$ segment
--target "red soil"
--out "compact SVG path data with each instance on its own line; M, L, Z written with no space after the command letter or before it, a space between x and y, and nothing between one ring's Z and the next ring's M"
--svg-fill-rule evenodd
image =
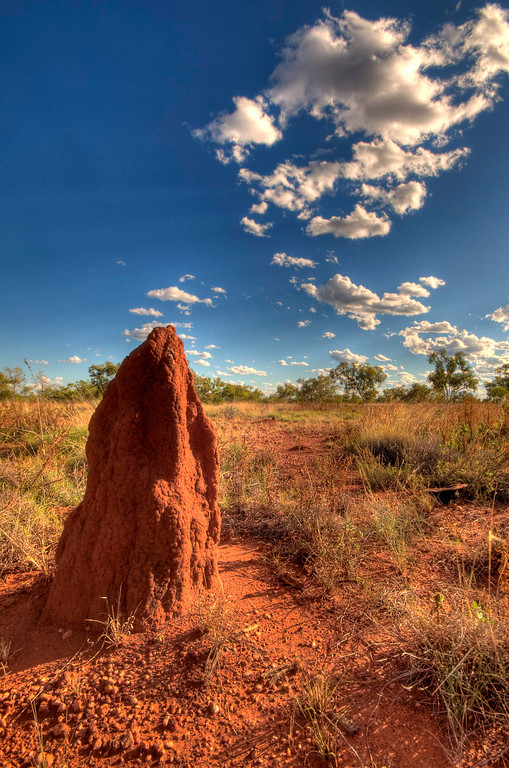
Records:
M133 635L112 652L99 652L84 634L65 626L52 628L37 623L45 594L36 578L11 577L2 594L2 631L16 650L10 673L0 679L0 721L6 728L0 742L1 764L6 768L35 765L42 752L33 718L36 711L48 764L74 766L169 764L184 766L326 766L315 752L310 735L294 703L309 675L328 672L340 678L338 714L345 720L344 744L340 746L339 765L418 766L449 767L437 735L444 726L417 692L406 691L397 681L387 682L384 644L375 634L360 655L353 635L356 620L338 611L338 605L323 600L313 588L292 589L265 564L263 549L237 543L219 547L219 565L230 632L216 669L208 682L205 670L211 639L196 629L197 619L193 615L170 622L158 632ZM357 647L355 663L349 653Z
M218 564L222 587L215 588L216 605L206 595L189 613L176 617L155 630L128 636L118 647L107 650L98 640L97 624L81 630L64 622L53 627L40 623L48 588L37 575L12 574L0 588L0 636L11 641L14 653L0 682L0 764L6 768L38 766L110 766L175 765L184 768L250 767L324 768L328 765L346 768L452 768L445 720L429 691L405 687L398 659L403 651L394 618L383 622L367 609L358 585L346 582L334 596L325 595L302 570L285 571L270 564L268 547L260 542L241 540L229 525L229 541L218 548ZM277 450L280 472L308 471L314 452L325 450L324 434L298 428L290 430L276 422L252 423L247 429L250 446ZM336 748L336 761L320 757L312 732L298 707L306 686L319 674L339 682L332 703L343 733ZM411 574L416 591L431 595L450 576L455 564L445 551L435 551L424 542L416 555L418 566ZM439 530L455 518L465 538L485 528L491 510L456 504L434 512ZM399 582L402 596L407 586L383 554L370 562L371 577L393 585ZM464 765L502 768L505 758L493 760L493 752L480 750L465 756ZM210 668L211 651L224 639L215 670ZM295 445L305 445L313 451L289 450ZM352 479L351 490L360 489Z

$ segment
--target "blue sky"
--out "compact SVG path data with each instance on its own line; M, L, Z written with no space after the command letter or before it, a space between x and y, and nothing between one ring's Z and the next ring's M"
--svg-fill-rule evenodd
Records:
M270 392L278 382L316 375L343 360L385 365L389 385L425 380L428 353L439 347L464 352L482 378L491 378L494 367L509 361L508 245L509 239L509 12L504 5L467 2L385 3L355 0L348 4L260 0L256 2L67 2L6 0L0 5L1 117L0 225L2 278L0 367L22 365L25 357L52 382L86 379L89 364L122 360L155 324L174 323L184 339L190 365L201 374L251 384Z

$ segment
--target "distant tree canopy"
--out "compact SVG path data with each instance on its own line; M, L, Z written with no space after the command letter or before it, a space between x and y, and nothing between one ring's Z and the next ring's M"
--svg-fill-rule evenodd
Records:
M493 401L500 402L509 400L509 364L507 363L494 369L496 374L494 380L486 384L486 389L488 398Z
M451 356L448 356L445 349L441 349L432 353L428 357L428 362L434 366L434 370L428 375L428 379L434 391L443 395L446 401L456 400L477 389L478 381L473 372L463 353L458 352Z
M76 382L72 382L66 385L56 386L43 384L41 393L46 399L57 400L73 400L77 401L86 400L94 400L102 397L108 383L112 380L121 365L108 361L104 363L91 365L88 370L89 374L89 380L80 380Z
M102 395L108 384L116 374L121 364L117 364L107 361L103 364L91 365L88 370L91 384L95 387L100 395Z
M308 403L371 402L396 402L419 403L440 400L460 400L475 391L479 382L462 352L449 357L444 349L431 353L427 359L435 367L427 377L431 386L416 381L407 387L401 385L379 391L379 387L388 377L380 366L372 366L366 363L350 363L343 361L336 367L315 377L297 379L297 383L286 382L277 386L276 391L268 396L256 387L224 381L218 377L206 377L192 371L196 392L203 403L215 403L239 401ZM107 361L89 366L89 379L58 385L53 384L41 373L34 377L29 366L33 384L27 387L24 371L18 367L5 367L0 373L0 400L12 399L37 394L45 399L58 400L96 400L101 397L106 387L118 371L120 364ZM486 384L487 399L497 402L509 402L509 362L495 368L495 378Z
M214 378L202 376L193 371L193 378L196 391L201 401L205 403L210 403L229 402L241 400L250 401L260 401L264 400L264 395L262 391L256 388L230 382L225 382L218 377Z
M343 361L336 368L331 370L330 375L333 381L343 388L344 395L344 399L349 400L357 398L364 402L375 401L377 394L377 385L381 384L386 380L387 375L380 366L372 366L366 363L350 363Z
M382 402L389 402L394 401L416 403L428 402L433 399L434 395L433 390L429 387L422 383L414 382L408 388L402 385L392 388L388 388L382 391L377 397L377 401Z
M3 372L0 372L0 400L4 400L10 397L11 393L7 377Z
M276 392L272 399L304 403L357 402L375 400L378 392L376 384L381 384L387 377L380 367L374 367L364 363L351 363L343 362L327 374L320 374L316 377L307 379L302 378L298 380L298 386L288 382L277 387ZM343 393L338 392L338 387L342 389Z
M26 378L22 368L18 367L4 367L2 372L0 372L0 399L14 398L18 395L23 394L24 391Z

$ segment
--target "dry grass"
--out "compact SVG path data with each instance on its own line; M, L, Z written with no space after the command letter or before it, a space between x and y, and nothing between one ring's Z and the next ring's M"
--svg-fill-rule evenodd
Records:
M502 501L509 501L509 410L500 404L470 401L460 404L377 404L365 406L362 416L351 426L345 442L345 451L357 456L358 468L369 491L392 489L446 486L456 483L467 483L470 497L483 503L495 496Z
M52 567L53 550L62 528L62 510L76 505L82 498L86 483L86 462L84 450L88 423L94 407L89 404L58 404L35 400L30 402L18 402L0 403L0 575L13 570L36 569L48 575Z
M330 765L337 766L344 765L341 756L342 748L346 745L351 753L358 759L358 755L344 734L355 734L358 729L347 717L347 708L339 703L340 679L331 675L317 674L308 676L304 681L302 694L295 701L298 711L304 720L316 753Z
M204 636L208 647L203 678L204 684L208 684L215 672L225 647L245 642L243 637L237 626L237 620L234 608L231 602L223 595L204 594L200 596L195 608L194 619L195 626Z
M415 684L427 686L433 695L439 697L445 711L456 750L461 754L468 740L475 734L483 738L499 728L506 730L509 722L509 613L506 605L492 599L489 595L462 588L456 590L450 589L446 595L438 594L432 606L414 607L407 619L413 635L412 646L405 656L410 680Z

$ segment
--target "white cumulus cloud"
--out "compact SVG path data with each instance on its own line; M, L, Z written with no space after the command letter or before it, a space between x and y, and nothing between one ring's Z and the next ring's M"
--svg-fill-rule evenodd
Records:
M247 155L251 146L258 144L270 146L280 139L282 135L274 120L266 110L267 104L261 96L254 100L240 96L233 99L235 106L233 113L222 113L203 129L194 131L194 135L199 138L208 138L225 148L218 158L227 163L231 159L241 162Z
M322 338L330 339L334 338L336 334L335 334L332 332L324 332L322 336Z
M274 224L270 222L263 224L258 222L246 216L241 219L241 224L246 232L258 237L270 237L267 232Z
M493 3L486 3L469 22L459 25L449 22L437 33L419 41L412 38L410 21L384 16L368 20L347 9L338 18L326 9L316 22L302 27L287 38L267 88L254 98L236 96L233 113L219 113L206 127L193 133L197 137L210 140L218 146L217 158L224 163L234 160L243 164L239 175L257 198L250 213L265 213L269 203L309 220L308 235L327 234L355 238L386 235L390 229L387 211L402 215L423 207L427 188L421 180L455 168L469 156L468 146L442 152L438 150L499 100L500 74L509 72L509 11ZM319 121L328 129L327 146L312 147L309 157L280 161L272 172L259 173L244 164L252 146L270 146L283 139L286 129L299 115ZM383 210L381 215L362 207L345 217L326 218L316 210L323 196L341 193L364 196L365 204ZM246 217L245 230L262 237L267 230ZM327 160L315 159L326 152L339 155ZM345 156L345 140L351 139L351 155Z
M470 149L462 148L440 153L421 147L413 149L407 147L403 148L390 138L385 140L378 138L369 142L361 141L352 146L352 161L342 164L342 175L348 179L361 181L385 179L392 181L404 181L411 175L422 177L436 176L443 171L450 170L468 156Z
M446 321L432 323L422 320L400 331L399 335L403 337L403 345L414 354L428 355L433 352L444 348L448 354L452 355L459 352L478 365L484 366L488 368L506 361L506 357L509 350L509 342L499 342L489 337L480 337L466 330L453 325Z
M311 259L288 256L285 252L275 253L270 264L288 268L292 267L299 268L313 268L316 266L316 262L312 261Z
M188 306L193 304L202 303L209 306L213 304L210 298L201 299L197 296L189 293L175 286L171 286L163 289L156 289L149 291L146 295L150 298L156 298L162 301L169 301L180 302L183 304L178 308L186 310Z
M371 202L378 202L393 209L398 215L403 215L413 210L417 210L423 206L426 193L426 187L424 183L415 181L410 181L387 189L382 187L365 184L361 186L360 194L367 200Z
M212 356L210 352L206 351L200 352L196 350L188 350L187 352L186 350L186 355L191 356L195 356L204 359L208 359L212 358Z
M339 315L346 315L357 321L360 327L365 330L372 330L381 323L377 318L378 314L389 315L413 315L427 313L430 308L408 294L410 283L402 284L407 288L403 292L385 293L381 296L361 285L354 284L348 276L336 274L325 285L317 286L311 283L302 283L301 288L314 298L319 301L332 305ZM420 290L422 286L417 286Z
M161 317L164 315L161 312L152 308L133 308L128 310L129 312L136 315L145 316Z
M390 231L391 225L390 221L385 214L379 214L368 211L358 203L352 212L343 218L336 216L327 219L320 216L314 217L309 223L306 230L308 234L315 236L326 234L331 234L335 237L343 237L349 239L361 239L385 235Z
M348 347L343 350L332 350L328 353L332 359L338 361L345 361L351 363L364 363L368 360L367 356L356 354L352 352Z
M254 368L248 366L242 365L232 366L229 368L230 372L235 374L242 375L248 375L265 376L267 375L266 371L259 371Z
M62 363L79 364L85 362L86 362L86 358L81 358L78 356L73 356L63 360L64 359L57 361Z
M507 70L507 50L509 43L508 13L499 8L495 14L489 4L481 12L477 22L455 28L450 24L443 34L427 40L420 46L409 44L410 23L385 17L373 21L365 19L352 11L345 11L338 19L329 14L311 26L304 27L289 38L281 61L272 75L273 84L268 93L270 100L279 107L286 120L303 110L318 118L331 118L339 134L360 132L393 140L404 145L415 145L432 136L441 136L454 126L469 120L490 107L495 97L487 84L494 88L494 79L500 71ZM469 77L459 73L439 75L438 69L460 61L469 67ZM495 47L492 41L494 23L497 29Z
M491 319L495 322L502 324L505 331L509 331L509 304L496 309L492 314L486 316Z
M419 282L428 287L435 289L446 284L444 280L433 276L426 277L420 277Z

